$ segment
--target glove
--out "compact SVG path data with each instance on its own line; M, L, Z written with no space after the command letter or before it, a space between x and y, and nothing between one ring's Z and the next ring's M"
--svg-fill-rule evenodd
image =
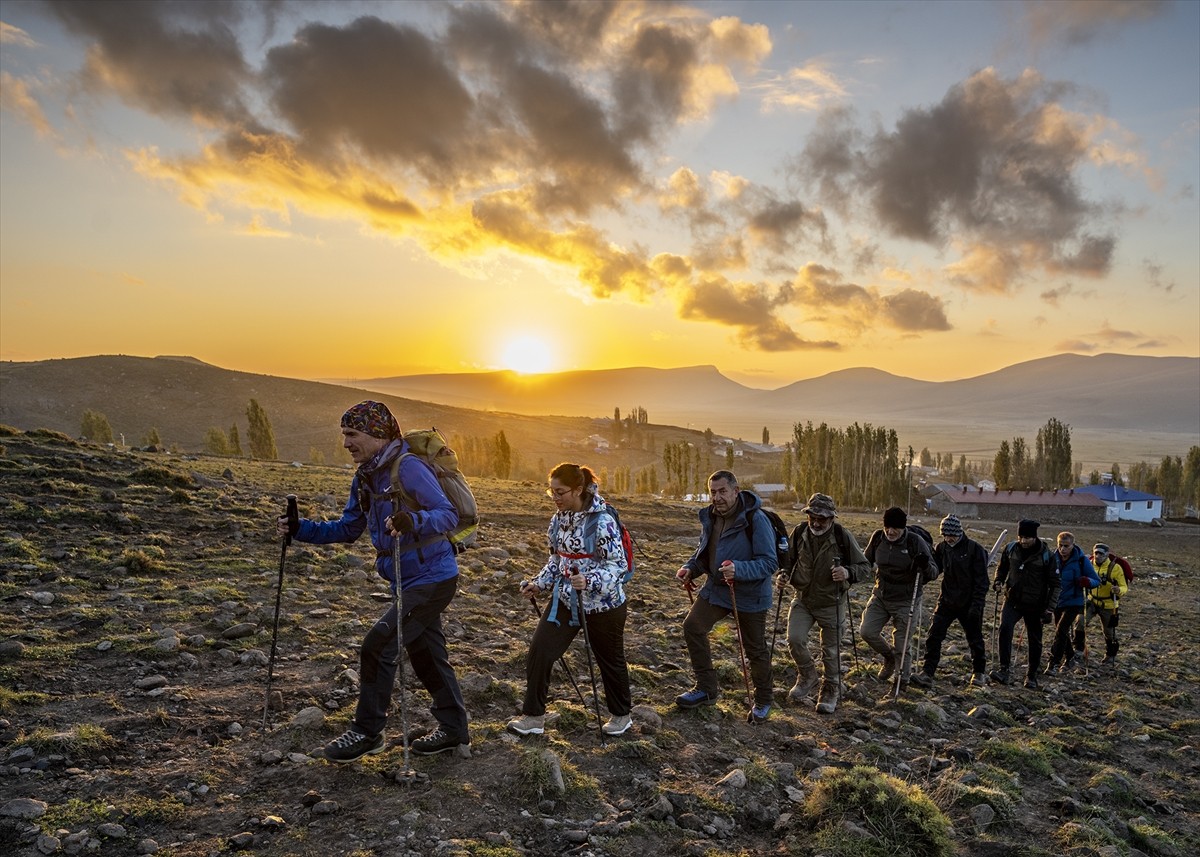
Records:
M1052 624L1054 618L1053 611L1047 610L1043 615L1042 619L1044 624Z
M998 579L994 583L992 587L996 593L1000 593L1002 591L1004 584L1002 580Z
M924 554L918 554L913 560L913 567L915 570L923 572L929 568L930 564L930 558Z
M414 518L411 513L402 511L394 514L391 518L391 523L394 530L401 535L410 533L414 531L416 527Z

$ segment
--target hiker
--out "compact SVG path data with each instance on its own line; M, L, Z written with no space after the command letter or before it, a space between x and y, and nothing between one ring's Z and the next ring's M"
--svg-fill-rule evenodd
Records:
M1128 592L1128 584L1122 566L1114 559L1108 545L1098 542L1093 549L1092 557L1098 582L1091 592L1083 613L1077 623L1074 636L1076 648L1082 648L1087 623L1093 615L1099 616L1106 644L1106 654L1102 664L1114 664L1120 647L1117 637L1118 611L1120 598Z
M1053 620L1052 608L1058 603L1060 584L1057 561L1043 540L1038 537L1039 522L1025 518L1018 523L1018 538L1004 549L993 586L998 593L1003 590L1005 594L999 633L999 668L991 672L991 678L1004 685L1010 682L1013 631L1018 620L1022 620L1025 626L1029 657L1024 688L1038 689L1037 673L1041 658L1043 625Z
M983 634L983 618L989 587L987 549L966 536L960 519L955 514L949 514L940 521L939 530L942 540L933 550L934 558L942 575L941 589L927 638L923 670L912 678L913 683L922 687L931 687L941 658L941 646L952 623L956 621L961 625L971 653L972 669L968 684L978 687L986 686L986 650Z
M549 591L553 594L535 628L526 661L526 689L520 717L507 723L508 730L520 735L544 733L549 682L553 664L562 657L581 628L581 622L586 622L586 638L599 666L610 719L600 728L608 735L621 735L631 727L631 691L624 649L624 636L628 607L623 582L628 566L619 528L598 490L595 474L587 467L564 461L549 472L547 494L557 507L547 533L550 555L537 576L521 584L521 595L533 601L538 593ZM578 593L582 593L583 617L578 614Z
M1056 675L1062 663L1067 670L1074 666L1076 651L1071 642L1072 627L1084 609L1086 590L1093 590L1101 583L1090 559L1076 544L1074 535L1068 531L1058 533L1056 554L1060 583L1060 594L1054 611L1055 633L1045 675Z
M886 683L899 671L899 688L907 686L912 660L912 647L908 644L913 627L915 606L923 585L937 578L938 572L930 547L922 537L907 528L907 513L897 506L884 511L882 529L873 533L863 554L875 568L875 584L861 620L859 631L863 640L884 659L878 678ZM886 642L881 632L888 621L892 624L891 643ZM898 662L903 651L903 663Z
M842 691L840 653L841 636L846 622L849 586L866 577L871 567L852 534L835 521L836 507L833 498L823 493L813 493L803 511L808 521L794 528L790 541L794 562L780 573L780 587L789 582L795 589L788 616L787 643L797 667L797 680L787 696L790 702L812 704L819 679L815 662L808 649L808 639L814 623L819 626L822 657L822 678L815 708L820 713L834 714Z
M704 573L708 576L682 625L697 686L675 698L676 705L685 709L714 704L720 695L708 634L719 620L733 613L754 689L749 718L754 722L766 721L774 700L769 649L766 643L766 617L772 601L772 576L777 567L776 538L772 524L762 511L760 498L752 492L739 490L736 476L728 470L717 470L708 479L711 504L698 512L702 530L696 550L675 575L690 590L692 580Z
M450 664L440 617L456 594L458 571L454 548L441 535L455 526L459 517L430 466L414 455L401 459L398 474L406 494L418 504L411 508L392 492L391 465L410 448L387 405L369 400L352 406L341 417L342 444L358 467L351 482L350 495L339 520L323 522L301 519L290 531L287 517L278 518L279 535L289 534L297 541L318 544L355 541L367 529L376 552L375 568L396 593L397 575L393 560L394 541L399 538L400 556L399 582L402 611L403 644L416 675L432 698L431 712L439 725L435 731L412 742L412 751L427 755L469 744L467 712L454 670ZM335 762L350 762L385 749L384 729L399 659L395 603L368 631L360 649L360 691L351 727L324 747L324 759Z

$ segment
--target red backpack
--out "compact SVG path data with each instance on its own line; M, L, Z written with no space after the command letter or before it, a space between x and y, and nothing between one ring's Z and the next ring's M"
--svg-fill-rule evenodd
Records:
M1127 586L1133 582L1134 578L1134 573L1130 564L1127 560L1109 551L1108 557L1122 569L1123 575Z

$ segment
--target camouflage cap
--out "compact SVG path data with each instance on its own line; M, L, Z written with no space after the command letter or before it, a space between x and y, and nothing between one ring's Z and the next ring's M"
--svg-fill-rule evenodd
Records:
M837 517L836 506L833 499L829 495L821 493L813 493L810 497L806 506L801 512L807 515L811 515L821 517Z

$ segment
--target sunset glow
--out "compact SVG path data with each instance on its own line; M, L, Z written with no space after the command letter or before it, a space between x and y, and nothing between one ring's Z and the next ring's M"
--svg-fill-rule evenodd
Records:
M1057 352L1200 356L1200 53L1200 3L914 3L444 3L112 4L5 3L0 28L0 359L21 361L98 354L185 354L227 368L304 378L373 377L507 367L523 372L714 364L733 379L765 388L861 365L928 380L960 379Z

